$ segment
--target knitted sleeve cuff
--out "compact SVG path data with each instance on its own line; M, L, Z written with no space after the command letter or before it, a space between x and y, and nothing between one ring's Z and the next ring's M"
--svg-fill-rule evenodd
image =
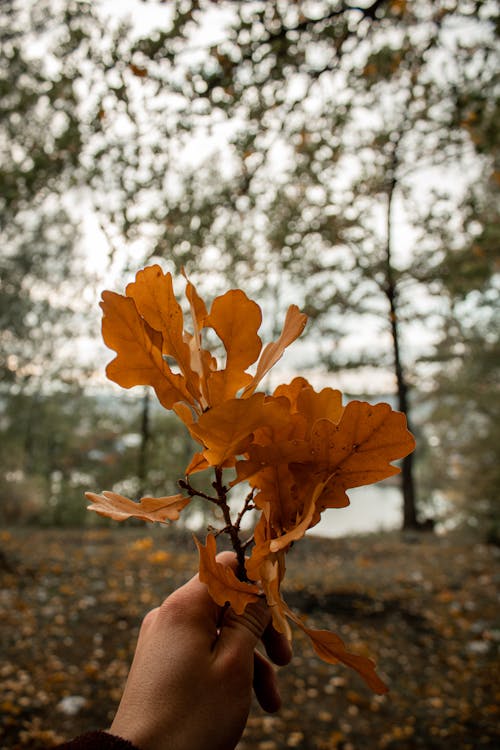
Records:
M84 734L72 740L57 746L56 750L139 750L136 746L129 741L104 731L93 731Z

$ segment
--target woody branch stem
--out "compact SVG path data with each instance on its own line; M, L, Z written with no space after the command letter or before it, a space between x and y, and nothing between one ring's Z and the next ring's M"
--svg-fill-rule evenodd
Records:
M220 506L219 498L213 497L195 488L186 480L178 480L179 487L187 492L190 497L199 497Z
M222 511L226 525L226 532L230 536L232 547L236 554L238 564L236 572L237 577L242 581L248 580L247 578L245 564L245 555L238 532L239 530L237 523L233 524L227 499L227 489L223 484L221 467L216 467L215 472L215 479L213 486L217 493L219 501L218 503Z

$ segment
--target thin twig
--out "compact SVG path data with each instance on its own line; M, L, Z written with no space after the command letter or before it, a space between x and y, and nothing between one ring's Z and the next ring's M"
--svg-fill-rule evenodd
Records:
M244 548L243 550L238 532L238 527L233 524L227 499L227 488L224 486L222 477L223 471L221 467L216 467L215 472L215 479L213 486L217 493L219 499L218 504L222 511L227 528L226 533L230 536L232 547L236 554L238 563L236 573L239 580L244 581L248 580L246 573Z
M216 529L218 530L212 528L212 529L214 532L214 536L217 537L224 533L229 533L229 528L230 527L226 526L225 527L221 529Z
M243 517L247 511L254 509L256 505L253 505L253 499L255 490L253 488L248 494L245 499L244 504L237 517L235 524L236 529L239 531Z
M181 479L178 482L179 487L184 490L188 493L190 497L199 497L220 506L221 504L218 497L214 497L207 494L202 491L195 488L186 480Z

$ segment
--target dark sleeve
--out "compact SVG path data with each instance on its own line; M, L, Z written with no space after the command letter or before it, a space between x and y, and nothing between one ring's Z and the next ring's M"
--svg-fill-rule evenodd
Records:
M140 750L129 741L103 731L92 731L84 734L72 740L57 746L56 750Z

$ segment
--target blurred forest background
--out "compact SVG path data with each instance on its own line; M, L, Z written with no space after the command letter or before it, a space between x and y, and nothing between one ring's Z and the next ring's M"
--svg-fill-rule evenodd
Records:
M193 449L183 429L141 391L120 391L104 380L104 365L112 356L101 344L98 299L103 288L121 291L139 267L155 261L178 276L183 266L207 298L236 285L261 304L271 337L292 300L312 318L287 367L305 369L315 385L341 387L348 397L387 398L407 413L419 447L402 468L402 499L404 528L416 528L428 519L472 526L490 541L500 540L498 497L500 479L498 194L500 186L498 141L499 99L498 7L494 0L364 0L355 6L335 0L210 1L6 0L0 4L1 63L0 77L0 525L97 523L85 510L84 490L112 489L130 495L171 493Z
M334 629L355 652L374 657L391 693L376 697L348 670L320 662L297 635L292 663L279 673L284 708L274 717L253 708L239 748L257 750L433 750L499 748L498 628L500 441L499 91L499 18L496 0L1 0L0 7L0 750L40 750L87 730L110 725L126 678L142 616L196 571L196 551L187 528L119 527L87 512L83 491L115 490L130 497L171 494L194 449L183 427L141 388L122 390L105 380L105 365L114 355L101 342L99 299L103 288L121 292L140 267L153 262L172 272L181 295L183 266L206 301L236 285L263 306L265 342L279 332L288 304L296 303L311 317L304 334L285 355L276 378L285 383L302 371L316 388L337 387L348 397L388 402L406 412L419 447L403 464L398 482L352 502L377 531L390 493L398 505L404 533L338 536L340 510L330 510L337 539L305 538L287 561L286 600L314 626ZM437 523L439 529L468 528L475 533L417 534Z

